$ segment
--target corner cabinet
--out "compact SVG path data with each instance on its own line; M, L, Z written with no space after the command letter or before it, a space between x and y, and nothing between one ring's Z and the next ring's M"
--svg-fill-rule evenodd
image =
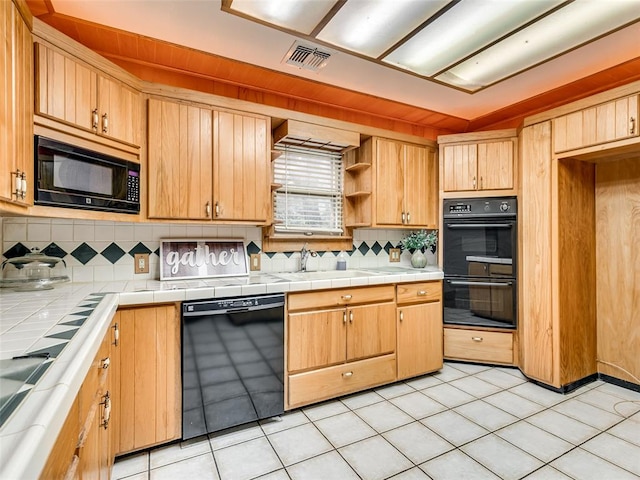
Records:
M151 98L148 105L148 212L149 218L200 220L214 220L260 224L266 223L269 214L270 182L268 173L270 165L269 142L269 119L261 116L216 110L212 107Z
M287 338L287 391L286 408L289 409L394 381L396 377L395 349L396 342L394 286L387 286L348 288L306 293L293 293L288 295Z
M441 369L443 365L443 347L442 336L443 332L442 315L442 281L437 281L397 285L397 380L403 379L435 371Z
M440 148L440 181L441 189L444 194L460 192L467 196L485 196L491 194L501 195L516 194L517 184L517 144L516 131L511 129L498 131L439 136L438 141Z
M136 148L140 145L142 103L140 93L127 85L101 73L82 61L71 57L52 47L36 42L35 56L36 60L35 88L36 96L36 115L51 119L62 124L102 137L120 142Z
M33 95L32 91L33 65L33 42L29 24L31 18L23 17L23 13L28 13L27 7L20 8L13 1L3 1L0 5L0 29L4 40L0 48L0 95L2 99L0 107L0 176L0 200L26 206L33 204L33 189L27 186L33 184Z

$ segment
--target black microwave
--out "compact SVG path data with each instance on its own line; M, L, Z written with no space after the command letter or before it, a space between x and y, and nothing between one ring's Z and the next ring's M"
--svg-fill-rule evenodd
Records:
M34 142L36 184L34 194L34 204L42 205L136 214L140 212L140 168L139 164L36 135Z

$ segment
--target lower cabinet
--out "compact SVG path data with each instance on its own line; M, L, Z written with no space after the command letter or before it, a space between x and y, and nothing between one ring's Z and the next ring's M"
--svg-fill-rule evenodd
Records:
M319 292L292 294L288 296L287 341L287 369L288 393L285 408L289 409L394 381L396 376L395 357L396 341L394 287L390 286L348 288Z
M115 454L111 412L113 379L113 366L111 359L115 346L113 328L105 336L78 393L41 475L43 479L55 478L76 479L109 479Z
M119 310L114 320L119 323L120 369L119 395L117 412L119 423L116 455L181 438L181 370L180 323L179 308L172 304L164 306L129 308Z
M121 309L116 313L78 393L41 475L43 479L57 478L74 479L109 479L114 456L181 438L180 327L179 307L172 304L168 305Z
M514 354L514 337L512 332L500 332L481 330L450 328L444 328L444 357L448 359L512 365L515 359Z
M441 369L443 365L442 325L442 283L438 281L420 283L397 285L397 380L403 379L435 371Z

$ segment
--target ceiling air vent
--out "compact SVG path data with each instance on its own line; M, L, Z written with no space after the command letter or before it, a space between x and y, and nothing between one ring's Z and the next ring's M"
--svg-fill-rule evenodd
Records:
M323 51L312 45L306 44L306 45L296 41L284 57L284 63L300 68L306 69L312 71L318 71L326 65L332 54L328 51Z

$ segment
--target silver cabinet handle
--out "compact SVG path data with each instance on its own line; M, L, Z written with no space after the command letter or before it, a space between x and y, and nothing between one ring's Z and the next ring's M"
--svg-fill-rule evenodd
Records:
M406 217L407 215L407 224L411 223L410 216L410 212L407 212Z
M481 337L472 337L471 339L475 342L482 342L483 340L483 338Z
M344 377L348 377L347 378L352 376L353 374L353 372L351 371L347 371L349 372L345 372L341 375Z
M343 312L343 323L346 324L347 322L347 316L346 312L347 311Z
M23 200L26 196L27 192L27 184L26 173L24 172L22 172L21 177L21 197Z
M12 175L15 175L14 186L14 191L13 193L16 197L16 199L25 199L27 191L27 186L26 173L18 169L14 172L11 172Z
M636 124L636 119L633 117L631 117L630 120L630 134L635 134Z
M446 224L447 228L452 229L472 229L483 228L510 229L514 227L513 223L506 223L502 224L498 223L479 223L475 224Z
M220 206L218 201L216 201L215 204L215 216L218 217L220 216Z
M402 311L401 311L399 316L399 320L402 322L404 319L404 315Z
M346 295L342 295L341 298L342 300L347 301L351 300L352 299L352 295L348 294Z
M92 129L97 132L99 119L98 115L98 111L96 107L95 109L92 110Z
M108 126L109 122L108 115L107 113L104 113L102 117L102 125L103 123L102 132L104 133L108 133Z
M406 223L405 214L403 211L401 214L401 220L402 224L405 224Z
M509 287L513 285L513 282L484 282L480 281L476 282L466 281L457 281L447 280L447 284L448 283L453 286L471 286L494 287Z
M205 213L207 217L210 217L211 213L211 206L210 201L207 201L205 207Z
M349 319L350 323L353 323L354 315L353 316L353 311L350 311L349 314Z
M119 327L118 323L115 323L112 328L114 329L114 340L113 345L117 347L119 344Z
M418 296L426 296L427 292L424 290L419 290L417 293Z

